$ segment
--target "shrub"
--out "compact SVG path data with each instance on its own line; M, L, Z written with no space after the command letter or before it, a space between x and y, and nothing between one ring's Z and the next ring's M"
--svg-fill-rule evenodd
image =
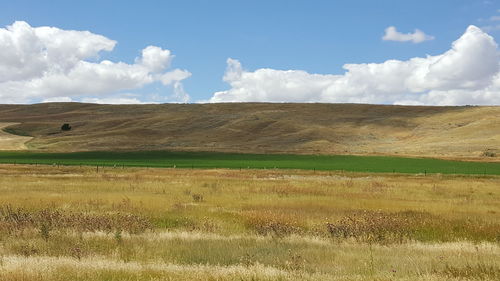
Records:
M378 243L382 244L387 243L401 243L409 240L426 241L455 241L460 240L483 241L499 241L500 236L498 236L500 225L492 223L485 223L478 220L448 220L438 216L425 212L411 211L407 211L392 213L385 213L381 211L355 211L335 222L326 224L326 229L332 238L341 239L354 239L361 242Z
M496 157L496 153L490 150L485 150L482 154L483 157Z
M204 199L203 195L199 194L192 194L193 201L196 202L203 202L204 200Z
M293 217L286 214L282 214L266 211L262 212L256 211L252 211L244 215L246 222L247 227L254 230L258 235L266 236L270 236L274 237L279 238L285 237L294 234L303 234L304 230L296 218Z
M500 269L493 265L483 264L485 263L480 263L476 265L467 264L467 265L463 267L452 266L447 264L443 270L433 270L433 272L442 275L462 280L464 279L487 280L498 280L500 277Z
M150 221L143 217L137 215L124 213L106 214L96 214L80 212L65 212L52 208L44 209L36 211L31 211L19 208L15 209L10 206L0 206L0 232L4 231L10 234L15 234L17 232L32 228L38 228L41 235L47 241L50 235L50 231L58 229L72 229L80 231L103 231L107 232L120 231L126 231L130 233L141 233L153 227Z
M428 216L424 213L412 212L403 212L392 214L380 212L376 212L362 211L364 212L354 213L341 219L335 223L326 223L328 233L335 238L344 238L342 239L353 238L358 241L383 243L381 242L403 242L412 236L413 229L416 225L418 221L422 222Z
M48 240L50 236L50 231L48 226L46 225L48 224L42 223L41 227L40 228L40 233L42 237L45 241L49 241Z
M67 131L71 130L71 126L67 123L66 123L62 125L61 128L62 131Z

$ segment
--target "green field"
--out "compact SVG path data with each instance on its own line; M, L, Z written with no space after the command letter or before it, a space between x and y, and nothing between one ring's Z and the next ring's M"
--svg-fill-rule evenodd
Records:
M412 158L377 156L321 155L261 154L248 154L197 152L142 151L140 152L86 152L64 153L14 152L0 152L0 163L67 165L105 166L154 167L201 168L262 169L296 169L349 171L358 172L398 173L424 173L500 175L500 163L486 162L476 162L454 161L425 158Z

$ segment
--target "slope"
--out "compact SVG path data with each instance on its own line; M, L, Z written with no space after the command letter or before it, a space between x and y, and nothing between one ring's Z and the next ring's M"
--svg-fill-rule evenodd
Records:
M104 105L73 103L47 103L31 105L0 105L0 122L15 122L20 124L9 127L9 131L34 137L28 144L31 150L48 151L144 150L166 150L309 154L369 154L469 158L478 158L486 152L498 153L500 142L500 107L442 107L342 104L280 104L258 103L202 104L119 105ZM70 132L63 132L59 129L63 123L70 123L73 128Z

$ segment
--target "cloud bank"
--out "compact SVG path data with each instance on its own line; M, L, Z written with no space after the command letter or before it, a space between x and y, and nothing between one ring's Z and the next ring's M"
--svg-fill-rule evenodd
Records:
M298 70L259 69L252 72L244 70L238 60L227 59L227 69L223 79L232 87L228 90L214 93L209 102L315 102L397 104L420 105L461 105L470 104L483 105L500 104L500 92L499 51L493 38L475 26L469 26L463 35L453 43L451 49L441 55L413 58L406 61L388 60L383 63L347 64L342 67L347 71L342 75L328 75L312 74Z
M434 37L426 34L422 31L418 29L417 29L412 33L406 33L408 34L401 33L397 31L396 27L392 26L389 27L385 29L385 34L382 38L382 40L387 41L409 42L410 41L414 43L421 43L425 41L433 40L436 38Z
M119 92L142 88L157 81L165 86L172 85L174 94L180 96L183 102L189 99L185 92L178 94L176 88L182 88L181 81L187 78L192 74L187 71L178 69L167 71L173 58L171 52L155 46L149 46L142 50L142 54L131 64L106 60L99 60L99 53L106 51L112 51L117 42L102 36L86 31L63 30L55 27L31 27L27 22L18 21L0 30L0 103L27 103L39 101L71 101L75 100L84 101L135 102L139 99L119 98Z

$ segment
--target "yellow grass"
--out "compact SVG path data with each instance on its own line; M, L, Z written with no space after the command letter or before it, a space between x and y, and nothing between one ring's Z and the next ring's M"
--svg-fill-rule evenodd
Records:
M15 125L18 123L8 123L0 122L0 150L22 150L27 149L26 145L25 144L26 142L32 139L32 137L28 137L15 135L4 132L2 129L9 126Z
M56 281L77 280L364 280L498 280L500 275L500 177L397 175L267 170L189 170L173 169L105 168L98 173L90 167L69 167L0 165L0 280L52 280ZM140 227L144 220L150 222Z
M499 157L482 157L486 151L491 156L500 154L500 107L454 107L342 104L269 104L261 103L132 105L104 105L69 103L49 103L30 105L0 105L0 122L14 121L22 123L11 128L35 137L29 143L30 149L56 151L99 150L164 150L269 153L393 155L422 156L497 161ZM70 123L72 130L67 132L60 131L62 123Z
M347 243L339 244L328 244L321 249L313 247L302 251L322 253L320 257L314 258L332 258L331 265L321 264L317 267L324 266L323 272L308 268L306 264L310 262L297 255L295 261L291 252L286 255L283 262L275 261L275 266L266 265L249 261L242 259L240 263L229 265L207 264L192 264L163 262L158 260L125 261L119 257L90 256L79 259L65 256L29 256L7 255L2 258L2 269L10 274L0 274L0 279L4 276L23 276L30 277L43 276L57 280L68 280L71 275L76 276L86 274L97 277L101 274L107 273L116 277L132 278L139 275L146 278L141 280L166 280L173 277L184 280L294 280L371 280L375 279L404 280L454 280L442 272L451 264L456 268L465 268L470 265L474 268L486 261L478 261L477 256L487 261L488 266L498 269L500 265L498 261L500 257L498 245L461 243L427 244L413 243L388 247L374 246L372 250L374 258L373 262L374 272L371 272L370 259L366 254L370 251L367 246ZM495 276L484 276L482 280L494 280ZM61 273L70 274L64 277Z

